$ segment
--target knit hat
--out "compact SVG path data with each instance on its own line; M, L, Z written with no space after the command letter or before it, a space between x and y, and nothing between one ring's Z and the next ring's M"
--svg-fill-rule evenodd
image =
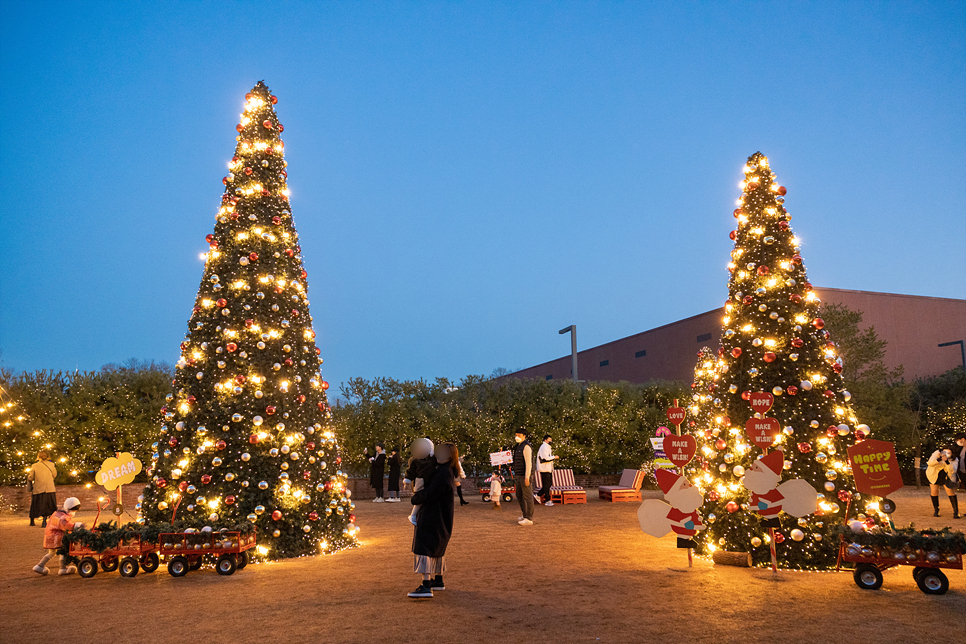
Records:
M775 474L780 474L784 464L784 456L782 452L777 449L758 459L761 463Z
M663 469L656 469L655 476L662 491L665 495L676 489L685 487L685 479L680 475L671 471Z
M81 504L79 500L75 497L71 497L66 499L63 505L64 512L67 512L79 509Z

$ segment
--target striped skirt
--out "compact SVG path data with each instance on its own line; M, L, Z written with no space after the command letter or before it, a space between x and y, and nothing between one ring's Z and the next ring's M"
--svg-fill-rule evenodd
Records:
M445 557L436 558L420 555L414 555L414 572L420 574L442 575L446 571Z

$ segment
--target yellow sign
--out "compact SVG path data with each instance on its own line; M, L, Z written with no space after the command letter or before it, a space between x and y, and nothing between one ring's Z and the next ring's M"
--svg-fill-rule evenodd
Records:
M122 485L132 483L136 475L142 471L142 464L133 454L125 452L106 459L101 468L97 473L95 478L96 482L108 490L113 490Z

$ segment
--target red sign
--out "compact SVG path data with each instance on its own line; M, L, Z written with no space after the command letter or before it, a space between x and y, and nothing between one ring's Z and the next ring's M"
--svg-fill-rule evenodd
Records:
M776 418L751 418L746 423L746 433L751 442L755 445L763 449L767 449L772 446L775 436L780 432L780 424Z
M667 458L678 467L682 467L692 460L696 452L697 446L696 439L690 435L677 436L671 435L663 438L663 450Z
M903 484L893 443L879 440L868 439L848 448L848 457L853 473L856 488L859 492L876 496L883 497L903 487Z
M763 414L768 412L772 407L774 403L774 397L771 393L765 392L755 392L750 395L750 405L755 412Z
M685 409L678 407L670 407L667 411L667 416L670 422L675 425L679 425L684 422L685 416Z

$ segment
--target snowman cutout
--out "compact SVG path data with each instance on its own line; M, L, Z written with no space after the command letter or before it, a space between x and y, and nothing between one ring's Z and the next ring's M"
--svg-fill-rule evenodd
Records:
M761 526L768 528L780 528L779 513L783 511L794 517L803 517L817 511L817 493L804 479L795 479L779 484L784 463L784 454L780 450L775 450L755 460L750 468L745 473L741 483L750 491L749 509L757 512L762 519Z
M643 532L659 538L671 532L677 535L677 548L693 548L697 546L692 539L699 530L706 529L697 511L704 501L701 491L682 476L669 470L659 469L654 473L666 500L648 499L643 502L638 511L639 522Z

